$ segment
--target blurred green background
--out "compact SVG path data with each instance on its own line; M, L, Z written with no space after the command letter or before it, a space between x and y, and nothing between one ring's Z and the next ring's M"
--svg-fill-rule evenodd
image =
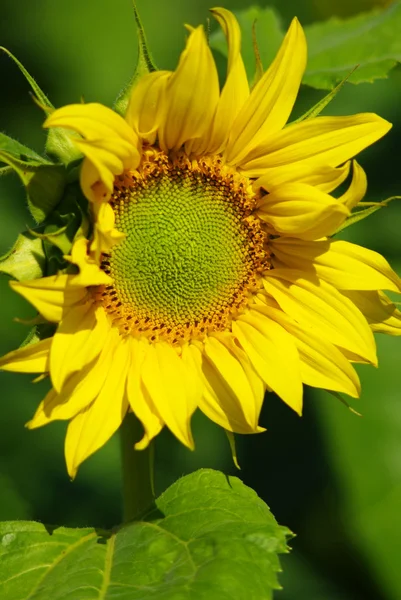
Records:
M401 339L378 337L380 369L359 368L364 393L355 406L363 415L360 419L327 394L306 390L304 418L300 419L270 394L261 415L266 434L237 439L241 472L235 472L224 433L197 413L194 419L196 451L190 454L165 431L156 443L156 487L159 492L180 475L205 465L238 475L261 495L281 523L287 525L298 535L292 542L293 552L283 558L282 590L276 593L277 600L400 600L401 594ZM136 37L130 0L35 0L1 0L0 44L13 52L31 72L56 106L85 99L110 105L132 73L136 57ZM74 483L69 482L63 460L64 423L28 433L24 425L47 390L46 383L32 384L29 376L1 373L0 468L0 519L31 519L74 526L88 525L111 526L120 521L120 488L119 447L117 437L82 466ZM395 124L389 135L359 157L369 176L369 200L382 200L401 191L400 165L401 95L401 70L396 68L388 79L357 86L347 84L325 114L348 114L373 110ZM208 0L137 1L156 62L160 68L174 68L184 43L184 23L197 24L207 19ZM4 55L0 55L0 130L40 152L44 149L43 114L30 99L28 85L14 64ZM401 206L395 203L347 232L347 238L381 252L401 273ZM0 255L9 250L19 232L31 224L22 187L15 177L0 178ZM276 7L286 27L295 13L304 25L333 15L348 16L370 8L375 2L367 0L288 0L269 3ZM34 313L27 304L9 290L6 276L0 276L1 311L0 328L0 353L16 348L28 333L26 326L13 322L14 316L29 317ZM295 112L321 98L322 92L303 88ZM223 5L233 10L252 6L248 0L229 0Z

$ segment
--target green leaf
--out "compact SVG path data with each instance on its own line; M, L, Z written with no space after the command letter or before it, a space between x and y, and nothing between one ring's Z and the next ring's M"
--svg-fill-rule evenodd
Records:
M60 200L65 186L66 178L66 173L64 167L48 162L28 148L4 134L0 134L0 161L5 163L15 171L19 176L27 191L28 204L31 214L38 223L42 222L52 211Z
M0 132L0 151L12 156L13 157L22 161L28 162L32 162L36 164L37 162L46 164L46 162L41 156L26 146L13 139L5 134ZM7 162L4 160L0 157L0 162Z
M22 232L18 237L14 246L7 254L0 258L0 272L7 274L18 280L29 280L38 278L43 276L45 270L46 262L42 241L30 232Z
M137 9L136 2L133 0L133 8L138 40L138 56L136 68L133 76L127 86L122 89L115 102L114 106L114 110L123 116L125 115L127 108L131 92L139 78L146 74L157 70L150 51L143 26Z
M351 70L356 69L349 77L348 81L354 84L373 81L378 78L385 78L390 70L401 60L401 1L397 0L384 9L376 9L345 20L336 18L308 25L304 27L308 45L308 62L303 83L316 88L330 90L347 77ZM252 40L252 26L256 20L256 33L261 60L266 70L272 61L284 36L284 31L280 21L273 9L252 7L241 11L235 11L242 30L242 54L249 81L253 80L255 69L255 59ZM212 47L227 57L227 50L223 33L218 30L211 35L210 42Z
M349 81L353 83L371 82L378 78L385 78L390 70L401 60L401 1L392 3L384 10L376 9L345 20L334 18L324 22L315 23L304 28L308 43L308 63L304 78L303 83L319 89L331 89L348 74L353 67L359 65L356 71L350 76Z
M202 470L181 479L170 487L156 502L157 508L142 521L129 524L111 532L87 529L46 528L43 524L28 522L13 522L0 524L0 597L9 600L68 600L106 600L136 600L147 598L166 600L227 600L272 599L272 590L278 588L276 574L279 569L278 553L286 552L286 529L278 526L268 508L253 491L245 486L237 479L212 470Z

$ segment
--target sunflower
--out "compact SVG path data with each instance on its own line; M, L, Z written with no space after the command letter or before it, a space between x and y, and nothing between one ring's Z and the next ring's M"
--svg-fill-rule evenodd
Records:
M101 447L120 426L128 410L142 422L144 433L136 448L143 450L165 425L186 447L193 448L190 420L197 407L227 431L245 434L262 431L257 422L266 390L274 393L301 415L303 384L359 397L360 384L352 362L377 364L373 331L401 334L401 315L382 290L401 291L401 281L379 253L331 237L366 193L365 171L351 158L387 133L392 125L375 114L311 118L286 125L301 83L307 57L306 41L298 19L294 19L271 66L250 90L240 52L240 29L233 14L219 7L211 11L221 26L228 42L227 77L220 91L217 70L202 27L192 28L175 72L158 71L143 75L132 90L125 118L97 103L69 105L52 112L44 126L65 128L80 134L73 140L84 156L79 181L89 204L93 230L89 238L79 237L66 259L75 269L35 280L10 283L13 289L34 305L45 320L58 325L54 335L6 355L0 363L4 370L50 375L52 388L27 426L32 429L59 419L70 420L64 445L68 472L74 478L79 464ZM349 188L337 198L330 194L350 176Z

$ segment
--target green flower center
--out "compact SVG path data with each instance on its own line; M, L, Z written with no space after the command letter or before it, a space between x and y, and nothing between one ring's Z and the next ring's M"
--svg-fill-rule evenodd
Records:
M113 248L109 256L104 258L103 267L112 277L114 284L106 289L106 300L110 302L109 313L116 310L126 332L143 331L153 339L167 337L174 342L213 330L226 328L228 317L238 312L247 302L249 293L258 288L256 273L266 267L266 257L263 248L265 238L258 222L251 214L254 202L240 177L223 171L220 163L191 163L184 157L171 163L164 154L157 153L144 165L140 175L132 174L117 183L111 202L115 215L115 227L126 235L125 239Z

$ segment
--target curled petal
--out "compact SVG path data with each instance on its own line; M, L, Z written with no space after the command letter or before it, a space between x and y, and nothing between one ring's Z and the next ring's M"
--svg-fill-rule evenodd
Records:
M60 127L73 130L81 135L83 139L74 138L74 142L92 166L86 169L81 176L82 187L89 200L108 200L113 188L114 177L122 173L124 169L135 168L139 164L140 156L139 152L140 146L138 138L134 131L122 117L110 109L98 103L68 105L54 111L45 122L44 127ZM100 181L103 185L101 192L107 194L99 197L96 192L100 191L96 186Z
M353 161L353 175L351 183L348 189L339 199L350 211L364 198L367 190L367 180L366 175L362 167L355 161Z
M234 121L240 110L249 96L249 86L245 69L241 55L241 32L235 16L225 8L215 8L210 11L220 24L227 39L228 47L228 59L226 80L216 107L216 111L208 133L199 140L194 140L191 147L191 151L198 154L203 152L214 153L220 152L224 147Z

